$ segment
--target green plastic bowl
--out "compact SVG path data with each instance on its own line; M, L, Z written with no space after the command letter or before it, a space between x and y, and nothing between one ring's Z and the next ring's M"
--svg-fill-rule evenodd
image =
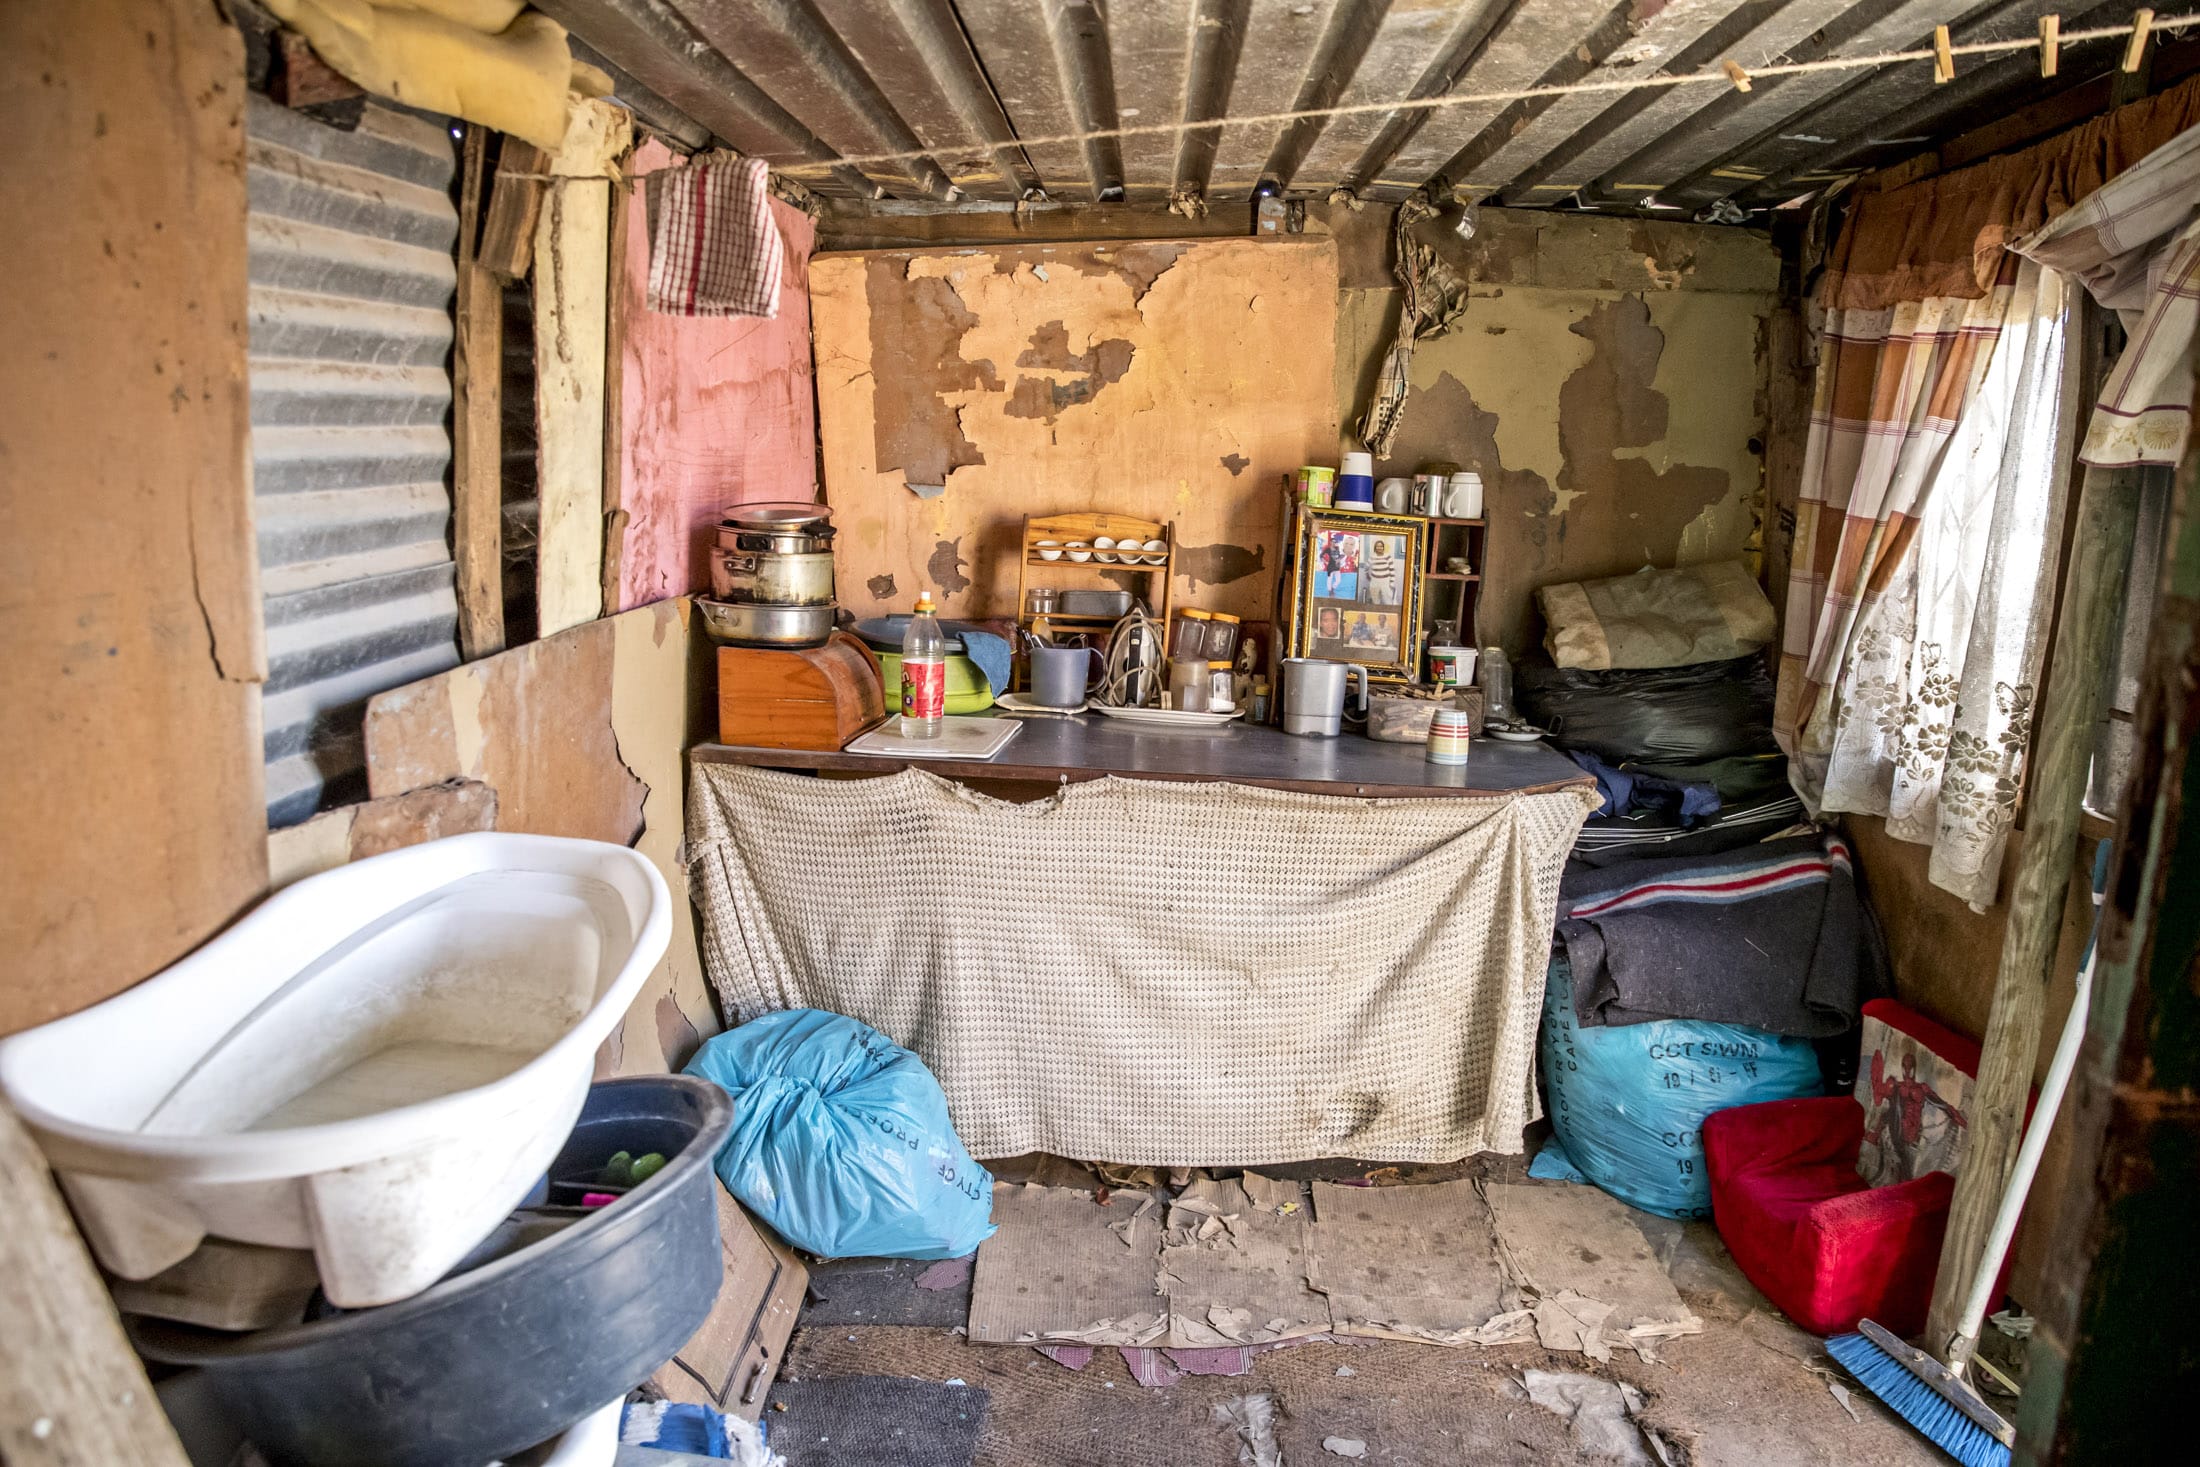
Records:
M995 705L989 686L977 665L967 655L949 655L946 660L946 687L945 712L950 715L977 714ZM874 650L879 663L890 712L898 713L901 681L901 653Z

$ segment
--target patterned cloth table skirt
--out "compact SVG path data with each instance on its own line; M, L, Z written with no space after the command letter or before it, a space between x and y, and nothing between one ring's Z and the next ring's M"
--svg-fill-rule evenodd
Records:
M1028 804L1009 804L916 769L867 780L828 780L736 765L694 765L688 819L690 888L702 912L705 966L731 1018L808 1006L858 1017L920 1054L942 1082L961 1139L980 1158L1039 1151L1133 1165L1261 1165L1339 1155L1381 1161L1442 1161L1483 1150L1518 1151L1536 1108L1532 1055L1562 864L1596 797L1579 789L1511 796L1368 800L1245 787L1102 778Z

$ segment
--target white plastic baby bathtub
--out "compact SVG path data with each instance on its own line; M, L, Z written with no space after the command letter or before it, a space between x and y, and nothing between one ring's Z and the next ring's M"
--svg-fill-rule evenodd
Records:
M526 835L470 833L341 866L281 891L186 959L112 1000L0 1042L0 1082L53 1165L101 1262L124 1278L145 1279L186 1258L206 1236L313 1250L325 1294L344 1308L396 1302L435 1282L521 1200L571 1130L592 1077L593 1056L669 943L671 902L659 872L636 852L609 843Z

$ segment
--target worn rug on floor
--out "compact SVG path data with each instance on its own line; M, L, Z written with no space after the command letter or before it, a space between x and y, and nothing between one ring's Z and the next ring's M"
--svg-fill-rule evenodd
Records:
M778 1381L771 1389L763 1417L770 1448L784 1457L788 1467L848 1467L852 1464L892 1464L896 1467L970 1467L984 1428L991 1398L986 1390L959 1384L883 1376L849 1375Z

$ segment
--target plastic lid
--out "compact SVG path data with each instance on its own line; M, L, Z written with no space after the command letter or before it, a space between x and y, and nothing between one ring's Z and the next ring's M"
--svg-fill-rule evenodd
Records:
M916 614L937 613L929 590L920 591L915 608Z
M1212 619L1212 613L1193 608L1180 608L1175 615L1186 619L1199 620L1207 620Z
M1240 618L1234 614L1222 613L1210 613L1212 620L1234 624L1240 623Z
M1233 665L1229 660L1210 660L1208 663L1210 670L1229 670Z

